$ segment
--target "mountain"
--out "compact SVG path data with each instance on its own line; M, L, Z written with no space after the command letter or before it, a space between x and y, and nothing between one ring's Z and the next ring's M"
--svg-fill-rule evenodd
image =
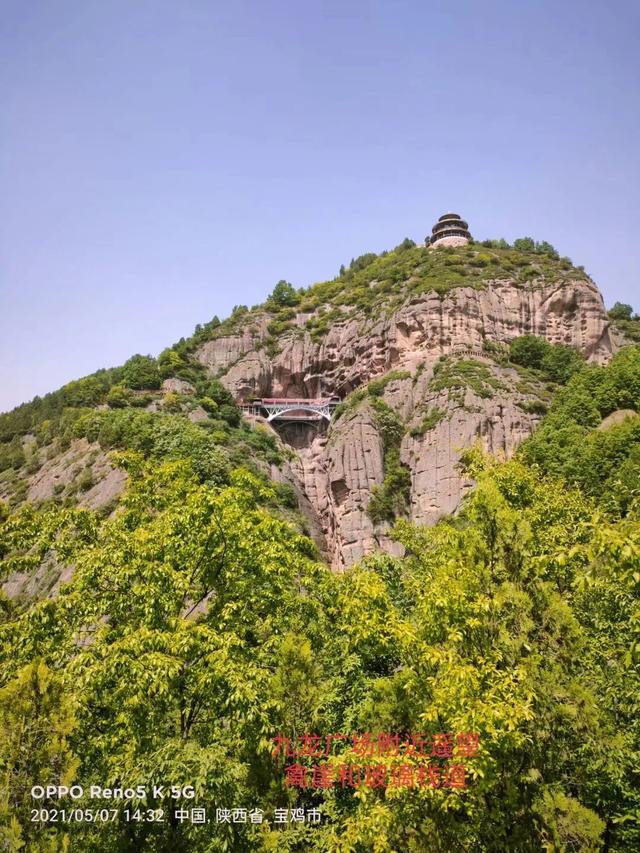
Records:
M339 850L628 851L640 845L637 698L640 687L640 325L628 305L606 312L595 282L548 244L525 239L433 248L405 241L391 251L357 257L332 280L299 290L282 280L259 307L237 306L228 320L213 319L154 358L138 355L0 415L0 846L9 850L166 851ZM94 819L52 822L46 815L71 805ZM78 798L32 792L42 785L77 786ZM116 804L112 794L90 795L91 785L132 791ZM209 816L208 824L184 819L186 800ZM218 819L219 813L252 811L261 821ZM291 419L267 419L285 400ZM312 399L331 417L309 417ZM161 794L177 784L180 803ZM97 806L121 816L95 819Z
M324 540L319 543L336 568L348 566L378 547L390 547L385 532L391 517L375 524L367 511L373 490L383 488L390 456L379 421L382 405L398 417L398 434L394 439L400 463L409 474L405 513L414 522L430 524L456 509L469 483L456 471L460 453L480 437L489 452L509 455L536 426L552 392L544 383L504 359L511 341L523 335L543 336L549 343L573 347L592 363L606 363L613 351L607 315L598 288L584 273L558 258L506 249L467 246L451 249L402 248L369 262L354 273L308 289L297 304L278 311L257 309L242 317L240 328L218 328L213 337L198 346L193 355L229 389L235 398L339 396L344 402L327 435L317 435L313 427L290 436L298 457L291 470L314 511L314 529L321 528Z
M157 364L138 357L124 368L68 385L61 393L62 422L70 420L69 410L87 403L118 410L142 409L212 427L211 404L201 406L208 377L229 391L221 405L232 406L255 398L336 396L343 401L327 432L316 424L267 427L281 464L262 470L294 488L310 534L335 569L345 568L379 547L399 553L386 534L396 515L427 525L456 509L471 482L457 469L461 453L479 438L489 452L508 456L535 428L552 397L553 383L508 360L509 342L524 335L541 336L552 344L571 347L591 363L606 363L615 348L600 291L584 272L550 250L516 249L493 242L431 249L406 241L391 252L357 258L336 279L298 291L283 282L266 303L249 310L239 305L228 320L199 328L191 339L163 352ZM125 473L109 463L102 450L128 442L110 443L85 431L66 446L74 430L65 425L64 441L50 444L41 427L50 402L45 398L23 411L21 444L28 460L17 476L5 477L0 497L39 500L74 493L83 506L111 507L124 485ZM393 420L393 439L384 436L384 419ZM381 509L372 513L369 505L375 492ZM389 494L399 483L401 488L389 505ZM9 425L2 437L17 440ZM18 421L21 409L3 419Z

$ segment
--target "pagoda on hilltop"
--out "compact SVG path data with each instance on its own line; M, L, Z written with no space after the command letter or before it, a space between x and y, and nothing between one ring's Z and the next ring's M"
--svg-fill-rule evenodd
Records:
M433 247L466 245L472 238L468 229L468 223L461 218L457 213L449 212L439 217L432 229L432 235L427 244Z

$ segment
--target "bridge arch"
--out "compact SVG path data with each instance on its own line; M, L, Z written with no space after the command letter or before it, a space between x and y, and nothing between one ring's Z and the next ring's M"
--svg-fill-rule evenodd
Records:
M260 415L268 422L278 421L283 422L289 422L330 421L333 411L339 402L339 398L264 398L254 401L250 404L245 404L242 408L249 413Z
M330 422L332 409L326 401L317 402L313 401L303 402L298 401L274 403L266 403L263 400L262 407L267 413L267 422L271 422L275 420L299 421L308 420L319 420L324 419Z

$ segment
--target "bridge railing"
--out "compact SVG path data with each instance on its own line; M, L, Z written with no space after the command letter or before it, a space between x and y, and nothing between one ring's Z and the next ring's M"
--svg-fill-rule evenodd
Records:
M275 420L304 421L330 420L333 411L340 401L337 397L321 398L263 398L241 404L239 408L247 414L266 417L267 422Z

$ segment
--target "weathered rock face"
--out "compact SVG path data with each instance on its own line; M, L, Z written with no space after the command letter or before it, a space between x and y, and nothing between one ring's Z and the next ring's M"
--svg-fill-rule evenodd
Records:
M489 453L509 458L522 440L531 434L541 416L527 413L517 405L528 397L515 389L517 374L512 370L493 367L493 373L505 388L490 399L479 396L470 388L451 396L449 391L432 392L429 387L433 372L428 366L417 378L392 380L386 387L382 400L402 416L407 428L400 446L400 458L411 474L410 500L406 516L418 524L433 524L444 515L455 511L472 483L460 471L458 465L462 452L479 440ZM351 412L337 418L328 435L314 437L307 446L297 449L297 461L292 468L319 520L334 569L345 568L378 548L391 553L400 553L399 546L387 537L387 523L374 525L367 512L373 486L382 486L384 478L383 444L374 411L366 400ZM412 435L412 428L419 425L426 411L441 412L441 421L421 435Z
M330 391L341 395L394 368L415 369L422 361L457 352L482 350L483 342L508 343L514 338L526 334L540 335L553 343L573 346L594 362L603 362L610 356L612 346L602 297L594 283L585 281L524 287L502 280L488 283L483 289L463 287L453 289L442 299L435 291L410 300L391 317L372 322L357 316L333 326L321 343L316 343L301 327L308 314L300 317L300 330L281 341L281 351L271 359L259 346L267 337L266 319L254 326L251 333L220 338L204 344L198 353L199 359L214 373L222 372L222 382L241 400L254 393L259 396L311 396Z
M240 401L250 396L314 396L331 393L343 396L392 370L406 371L408 377L391 380L384 389L384 402L400 415L406 429L399 449L401 462L411 471L411 490L407 515L417 523L432 524L445 514L455 511L469 485L457 467L461 452L479 439L490 452L510 456L519 443L530 434L541 417L531 413L537 389L525 387L517 371L494 364L486 352L487 344L506 344L525 333L542 336L553 343L574 346L592 362L601 363L609 359L613 348L602 298L594 283L577 279L561 285L533 283L525 287L506 280L495 280L480 289L459 286L441 297L434 292L410 299L390 316L372 320L356 315L335 324L318 343L302 327L308 315L297 317L297 329L281 338L279 352L271 358L259 345L268 337L266 320L252 327L253 331L207 342L197 355ZM321 530L334 567L346 567L377 548L393 551L399 548L386 537L387 523L374 525L366 512L373 487L383 484L385 462L381 435L374 409L365 400L332 423L327 435L310 435L308 442L294 442L298 460L290 466ZM467 387L432 389L435 364L444 356L473 359L490 372L494 388ZM439 420L421 433L414 428L432 411L437 409Z
M75 439L67 451L45 462L30 480L27 495L28 500L35 502L48 499L73 487L80 475L84 472L91 473L76 495L79 505L97 509L107 506L115 501L123 491L128 476L123 470L114 466L97 444L92 445L85 439Z
M348 566L377 547L386 546L387 550L393 550L393 546L381 530L376 530L366 512L373 487L383 481L383 447L375 418L370 408L364 406L351 417L345 417L339 429L334 430L329 437L316 437L309 446L298 451L299 462L293 468L311 504L319 518L332 564L337 568Z
M174 377L166 378L162 383L161 390L164 392L173 392L181 394L193 394L195 390L192 384L184 380Z
M463 400L452 402L444 392L435 396L426 391L426 405L446 413L438 424L417 438L405 434L401 448L401 459L410 468L412 476L410 518L418 524L433 524L444 515L454 512L458 507L462 498L472 483L461 475L458 465L462 451L479 441L488 453L510 459L519 443L531 434L540 417L525 412L516 404L523 399L516 392L502 391L491 399L479 397L470 389L465 390ZM508 389L506 371L496 371Z
M198 354L199 360L208 367L214 373L224 370L226 371L243 356L250 352L263 340L267 337L267 318L262 318L255 326L246 326L239 334L222 337L206 342L201 348Z

